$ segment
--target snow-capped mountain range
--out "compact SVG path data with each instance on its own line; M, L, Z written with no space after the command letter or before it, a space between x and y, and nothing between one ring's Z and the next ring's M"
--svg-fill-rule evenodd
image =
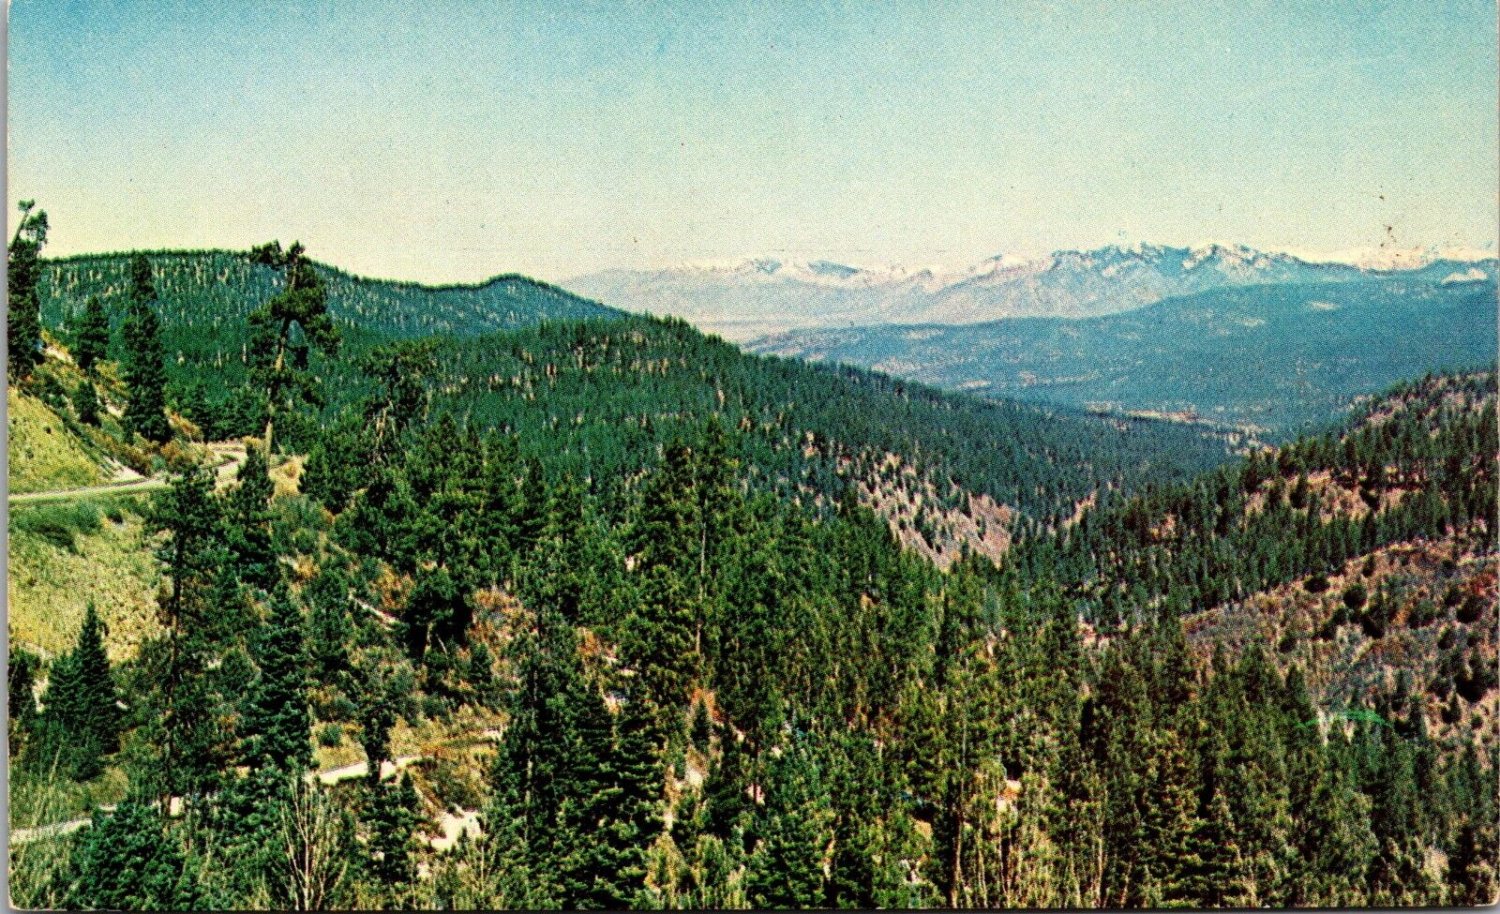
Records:
M1483 281L1497 274L1493 252L1423 249L1350 251L1321 256L1266 252L1239 245L1208 244L1192 248L1139 244L1084 251L1060 251L1034 260L999 254L961 271L902 267L866 268L825 260L797 261L769 258L700 263L655 270L610 270L577 277L564 283L569 289L626 310L679 317L729 339L742 340L794 328L930 323L969 324L1013 317L1090 317L1129 311L1169 298L1220 288L1291 283L1353 282L1398 275L1429 282Z

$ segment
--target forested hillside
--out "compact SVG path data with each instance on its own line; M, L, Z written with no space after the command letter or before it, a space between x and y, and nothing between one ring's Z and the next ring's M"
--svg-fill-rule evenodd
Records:
M319 263L316 267L327 291L328 306L336 322L348 330L379 336L467 335L528 325L541 320L606 316L619 313L542 282L517 275L500 275L475 285L431 286L358 277ZM197 363L224 364L241 359L248 313L284 286L284 276L238 251L146 251L152 264L169 351ZM105 254L45 260L40 285L43 324L53 326L65 323L81 311L89 298L99 296L107 305L122 303L129 294L131 254Z
M1080 621L1069 577L965 562L946 575L896 543L884 523L851 503L826 518L746 487L741 434L713 422L668 449L619 516L565 475L554 482L527 470L513 438L472 439L450 420L424 421L388 392L378 403L387 431L364 455L368 484L274 499L254 460L225 496L189 471L152 514L169 587L163 635L118 669L101 674L87 630L66 662L92 669L93 687L52 676L41 713L24 702L13 712L21 763L91 778L101 757L129 772L132 797L74 837L22 844L14 857L24 904L281 906L293 904L539 906L1231 905L1474 902L1494 897L1493 726L1431 733L1422 696L1403 682L1331 707L1321 702L1298 665L1279 672L1271 644L1196 655L1175 612L1194 608L1153 599L1171 573L1117 603L1127 624L1100 637ZM352 746L373 764L394 757L392 731L448 733L393 781L298 787L320 747ZM483 836L440 854L424 841L451 812L479 809ZM1457 536L1490 555L1486 520L1444 524L1402 535ZM130 709L92 742L75 738L97 722L101 687ZM1454 381L1458 405L1480 396L1479 422L1493 422L1492 381ZM155 868L121 880L120 853L148 843ZM1474 408L1425 415L1450 444ZM493 755L454 749L478 729L500 733ZM1394 476L1447 454L1425 450L1387 468ZM1464 683L1459 694L1483 699L1494 683ZM182 798L183 818L161 816L166 796ZM1324 447L1310 440L1286 459Z
M34 549L75 550L137 536L135 555L156 577L154 618L120 638L121 606L87 607L67 650L46 656L11 641L12 895L19 906L129 908L1067 907L1475 904L1496 898L1494 609L1495 383L1493 374L1436 377L1389 392L1339 431L1224 464L1227 442L1197 429L977 402L869 373L746 356L673 320L557 320L483 335L415 339L340 322L327 276L295 247L254 253L283 282L219 338L245 341L239 369L182 359L160 380L170 323L149 257L128 264L119 347L84 320L12 382L57 414L61 432L133 456L167 488L101 516L70 507L27 534ZM916 496L961 514L982 494L1026 517L1000 561L902 547ZM188 441L216 422L255 433L230 479L220 479Z
M632 318L606 322L550 323L500 336L440 342L431 353L432 412L517 434L526 453L543 461L549 472L568 471L604 491L655 462L665 443L713 418L744 433L746 470L758 486L786 495L838 500L846 478L869 479L889 454L899 455L935 484L952 507L962 507L968 493L987 494L1045 524L1071 516L1077 503L1103 489L1136 487L1148 479L1181 479L1226 457L1233 438L1194 428L1142 421L1109 421L1075 412L963 398L861 370L808 367L797 362L746 356L731 345L704 336L681 321ZM346 442L331 440L320 445L324 453L352 453Z
M1367 705L1396 688L1432 731L1458 741L1472 738L1494 749L1497 672L1495 535L1497 439L1495 374L1437 376L1398 386L1365 406L1340 432L1312 437L1206 475L1188 486L1166 487L1082 514L1078 524L1053 539L1028 541L1006 558L1010 571L1021 578L1058 581L1095 633L1107 639L1161 609L1186 618L1193 639L1205 651L1274 647L1280 666L1300 665L1313 695L1339 709Z
M972 493L1024 512L1024 529L1055 524L1097 491L1135 486L1148 479L1183 480L1225 458L1243 440L1197 428L1131 420L1101 420L1078 412L972 400L864 371L804 366L795 362L751 357L678 321L629 317L524 278L501 278L479 287L431 288L358 279L317 264L329 312L343 339L336 355L307 346L307 369L316 379L314 410L290 413L280 428L289 449L335 457L353 452L340 435L365 425L357 410L375 386L363 363L377 347L402 339L431 336L426 412L518 434L525 454L541 461L548 475L569 470L591 487L612 487L651 464L674 436L712 416L747 433L747 469L761 488L832 504L852 478L878 489L874 469L895 455L917 472L917 482L884 485L886 498L905 498L912 505L909 537L955 556L972 519L967 500ZM259 432L265 393L251 381L253 350L248 313L285 284L278 272L241 254L171 253L151 258L167 378L166 404L212 440ZM125 255L44 262L40 285L44 323L66 338L75 334L88 301L97 297L118 325L131 287ZM337 429L320 442L317 425Z

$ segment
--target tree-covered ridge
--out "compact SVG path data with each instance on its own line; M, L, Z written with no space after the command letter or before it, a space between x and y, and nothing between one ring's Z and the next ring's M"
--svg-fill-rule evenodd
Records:
M478 284L437 286L362 278L327 265L314 264L327 289L330 310L338 324L375 337L414 337L432 335L465 335L523 326L540 320L608 316L619 313L545 283L515 274L500 275ZM171 251L146 252L153 266L169 353L197 364L219 365L241 359L248 313L280 289L285 279L270 267L252 262L242 251ZM130 289L130 254L103 254L44 260L40 282L43 322L50 327L70 323L93 295L111 305L118 318Z
M967 493L982 494L1024 513L1024 531L1057 524L1097 491L1133 487L1148 479L1182 480L1226 457L1230 440L1198 428L1088 417L1076 412L979 401L856 369L811 368L789 360L754 358L679 321L629 317L521 277L501 277L479 286L428 287L361 279L314 264L344 350L337 358L311 349L306 372L322 404L321 413L303 413L277 428L294 450L311 450L315 425L332 425L372 389L359 361L374 348L396 339L432 336L435 356L429 409L491 428L514 431L550 473L567 470L596 486L627 478L643 469L674 435L712 415L749 433L747 460L759 486L798 497L835 502L848 478L869 481L891 453L916 470L941 501L910 526L929 548L957 549L958 533L978 524ZM168 377L167 404L212 439L263 432L267 386L255 377L257 352L246 318L285 285L280 272L232 252L164 252L150 258ZM74 334L90 324L88 303L99 298L117 317L132 286L125 256L107 255L44 262L44 318Z
M826 505L838 500L848 480L873 478L893 453L934 483L946 508L965 508L967 493L986 494L1027 514L1035 528L1071 516L1077 504L1100 490L1137 487L1149 479L1182 479L1227 457L1227 440L1201 429L1137 420L1118 421L1008 402L993 403L941 392L858 369L832 369L750 356L675 319L626 318L612 321L550 322L501 335L437 342L433 354L431 412L519 435L524 452L541 460L550 474L567 472L605 493L653 463L669 441L713 418L743 433L744 465L753 486L793 498L813 498ZM323 451L350 453L351 444L329 442Z
M1362 415L1344 430L1298 440L1273 452L1254 453L1242 464L1226 466L1185 485L1164 487L1084 513L1077 524L1052 540L1037 541L1013 556L1013 564L1027 575L1054 577L1083 601L1088 617L1112 626L1159 602L1168 601L1180 612L1210 608L1295 579L1334 573L1349 559L1395 542L1450 537L1488 549L1493 541L1497 474L1496 375L1489 373L1434 377L1399 387L1365 407Z

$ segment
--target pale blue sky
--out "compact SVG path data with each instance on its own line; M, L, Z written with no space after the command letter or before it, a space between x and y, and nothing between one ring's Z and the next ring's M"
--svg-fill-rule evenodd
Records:
M744 3L182 2L15 0L9 21L9 200L34 196L52 217L52 254L138 247L245 247L272 238L301 238L316 257L365 274L432 281L472 280L511 269L557 281L592 269L744 255L831 256L858 263L964 263L995 255L1138 241L1185 244L1214 239L1270 248L1333 250L1390 243L1494 248L1497 217L1497 40L1494 2L999 2Z

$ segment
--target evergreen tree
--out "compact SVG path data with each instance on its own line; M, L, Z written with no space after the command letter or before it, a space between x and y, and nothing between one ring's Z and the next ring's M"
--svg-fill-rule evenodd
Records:
M41 272L40 251L47 241L48 223L46 212L38 209L34 214L34 200L19 201L21 215L16 232L8 248L7 272L8 288L8 374L12 383L29 377L42 358L39 286Z
M374 348L361 362L361 370L380 386L380 393L372 398L366 409L366 419L372 431L374 452L378 458L389 459L389 455L398 450L404 431L425 418L430 396L427 385L437 366L435 355L437 343L432 340L398 342Z
M294 243L285 251L274 241L250 251L251 261L282 272L282 290L249 315L252 380L265 394L266 409L264 441L267 458L273 451L273 430L278 417L302 402L317 403L320 397L314 377L308 370L310 345L326 355L335 354L339 344L339 333L327 309L325 288L314 266L300 243ZM293 336L293 328L300 329L301 339Z
M165 355L160 336L160 325L154 304L157 298L151 264L144 254L136 254L131 263L131 295L122 331L126 352L125 379L130 395L123 419L128 429L153 443L163 443L171 437L171 430L165 414Z
M325 682L331 682L350 669L350 642L354 631L351 615L353 608L350 600L348 576L337 564L325 564L307 586L304 592L310 604L308 624L309 632L309 656L318 679Z
M310 447L304 464L300 487L302 493L316 500L336 515L345 510L357 491L365 485L369 476L369 450L368 433L363 417L346 413L335 422L325 425Z
M627 699L618 715L611 715L591 688L581 683L583 689L572 694L578 741L570 750L576 762L563 811L564 828L573 834L573 847L563 863L563 888L570 907L616 910L636 904L645 889L646 849L662 828L656 808L662 782L658 761L661 738L653 713L638 700Z
M100 402L92 382L85 379L77 385L72 399L75 412L79 421L86 425L95 426L99 425Z
M7 686L9 751L11 756L15 757L26 741L34 724L37 710L34 689L40 662L36 655L18 646L12 641L8 649Z
M280 582L271 594L270 615L254 645L254 658L261 673L251 689L244 716L244 731L249 734L248 757L253 767L274 767L295 772L306 770L312 759L310 736L311 725L308 697L307 659L301 615L285 584Z
M386 888L389 897L400 902L403 888L416 876L412 855L416 827L421 821L419 799L409 774L403 772L399 782L372 786L368 817L370 858L369 863L371 872Z
M92 826L85 831L76 854L76 874L68 902L68 907L113 910L191 910L202 906L203 895L180 843L168 832L161 814L142 798L134 797L121 803L113 812L95 811Z
M94 370L94 366L107 358L110 338L110 328L109 317L101 299L97 296L91 296L78 322L74 352L74 359L79 368L87 374Z
M164 802L168 793L192 793L204 787L220 771L212 746L217 745L218 714L215 699L206 677L215 650L209 635L215 630L215 597L220 591L220 572L227 556L220 503L213 491L213 473L199 464L174 477L170 486L153 504L147 524L154 531L168 534L156 552L172 585L158 599L166 641L162 675L156 684L159 710L151 725L162 754L158 770Z
M270 505L274 490L265 455L251 447L237 474L238 486L229 492L227 499L226 524L227 543L236 575L246 584L268 592L279 578L279 564L271 541L270 520Z
M1482 765L1473 742L1469 742L1450 771L1450 790L1460 822L1453 839L1448 863L1449 905L1493 905L1500 887L1497 878L1497 836L1495 778L1494 765Z
M103 770L103 757L118 750L121 726L116 687L103 644L103 628L93 605L89 603L75 649L54 662L45 697L38 744L39 762L50 766L54 761L75 780L90 780Z
M816 763L805 746L797 745L771 761L766 780L765 808L758 813L755 831L757 842L749 860L746 878L749 897L753 905L760 908L809 908L821 904L825 896L824 873L824 855L832 837L829 804Z
M399 716L409 713L415 684L412 671L394 647L381 646L363 651L355 661L349 678L351 695L355 705L355 720L359 727L358 738L367 760L367 781L372 785L378 783L382 762L391 761L390 732Z

